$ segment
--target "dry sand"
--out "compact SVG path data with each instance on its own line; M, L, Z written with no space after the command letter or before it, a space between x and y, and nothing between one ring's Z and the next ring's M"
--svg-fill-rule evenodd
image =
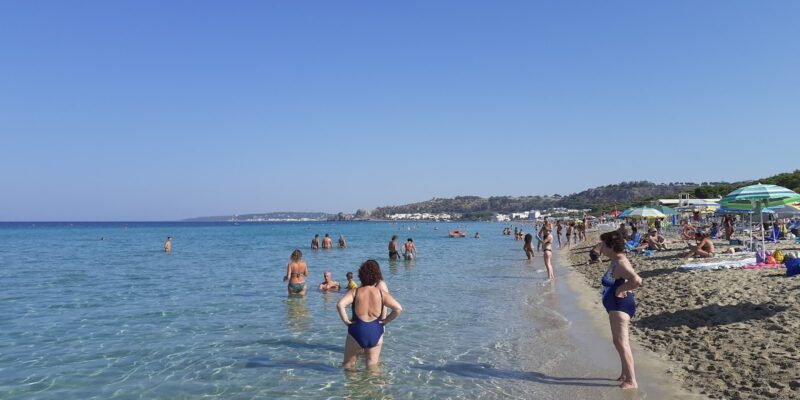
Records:
M800 310L798 303L800 276L785 277L785 269L680 271L676 268L687 261L678 257L686 250L683 242L668 243L670 250L658 252L653 256L633 256L629 257L645 284L636 291L637 313L632 324L632 337L641 345L669 361L672 366L668 371L689 390L715 398L748 399L800 399ZM598 240L598 233L593 233L588 240L573 247L568 256L569 262L591 285L599 290L601 277L608 267L608 261L588 265L588 251ZM782 244L782 248L800 251L800 244ZM721 241L715 241L718 253L729 247ZM599 293L596 297L597 307L602 309ZM704 261L696 258L693 263Z

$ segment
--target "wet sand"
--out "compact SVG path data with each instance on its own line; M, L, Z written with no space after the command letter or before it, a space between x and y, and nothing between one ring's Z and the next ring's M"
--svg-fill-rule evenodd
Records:
M589 377L597 379L592 381L577 379L582 384L592 383L591 391L578 393L578 398L611 399L700 399L706 397L686 390L668 372L670 366L655 354L634 344L638 382L640 386L638 390L620 390L614 380L620 373L620 364L618 355L612 344L607 315L601 305L597 306L599 292L590 287L577 272L567 268L569 252L557 250L553 260L557 278L550 286L551 291L536 302L531 312L538 313L549 313L551 321L544 332L538 332L527 339L531 347L537 346L534 342L540 341L569 342L571 350L550 363L549 368L544 370L549 376L568 377ZM552 398L564 398L565 391L561 391ZM534 263L541 269L541 258L535 258ZM526 351L519 351L524 365ZM525 348L525 340L519 347ZM535 319L543 320L541 315Z
M631 335L637 345L655 353L666 362L668 374L688 390L713 398L752 399L779 399L800 398L800 373L796 368L800 359L800 312L797 295L800 284L800 277L786 277L784 268L753 270L732 269L683 272L676 268L687 262L704 262L699 259L688 261L678 258L685 250L684 242L674 241L668 244L671 250L658 252L653 256L630 256L632 263L644 281L643 287L636 291L637 314L632 323ZM598 312L604 310L599 297L600 279L609 263L588 264L588 251L598 240L598 233L592 233L588 240L575 246L570 252L561 252L595 295L591 302ZM647 381L641 373L641 353L634 349L640 386ZM718 253L729 247L721 241L715 241ZM782 244L783 249L800 250L797 244Z

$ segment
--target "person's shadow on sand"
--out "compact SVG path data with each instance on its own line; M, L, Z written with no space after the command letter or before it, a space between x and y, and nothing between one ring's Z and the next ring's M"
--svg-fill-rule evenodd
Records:
M769 318L787 309L789 307L773 304L754 304L749 302L732 305L724 305L712 304L698 309L684 310L673 312L667 312L642 318L635 322L636 327L658 330L663 330L675 327L684 326L694 329L701 327L717 326L752 320L756 320Z
M441 366L414 365L413 368L422 369L428 371L436 371L449 373L468 378L483 379L497 378L501 379L518 380L522 380L545 384L591 387L616 387L619 383L599 383L598 381L614 382L613 379L584 377L556 377L537 372L519 371L499 369L485 363L476 363L450 362Z

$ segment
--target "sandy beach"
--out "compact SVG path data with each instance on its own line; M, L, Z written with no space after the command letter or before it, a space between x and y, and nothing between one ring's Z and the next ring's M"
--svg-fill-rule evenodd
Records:
M668 372L688 390L714 398L751 399L800 398L800 373L794 370L800 360L800 310L797 306L796 292L800 285L800 277L785 277L785 268L775 268L750 270L736 269L682 271L677 268L687 262L699 263L704 260L688 261L678 257L686 250L683 241L668 243L670 250L658 252L652 256L637 255L629 257L645 284L636 292L637 314L632 323L631 336L641 346L656 353L671 365ZM600 278L608 266L608 261L588 265L588 251L598 240L599 233L589 234L588 240L575 246L567 255L569 263L593 288L600 289ZM787 243L779 245L783 249L800 250L800 245ZM718 239L715 244L721 253L729 246ZM598 293L595 304L599 309L603 307Z

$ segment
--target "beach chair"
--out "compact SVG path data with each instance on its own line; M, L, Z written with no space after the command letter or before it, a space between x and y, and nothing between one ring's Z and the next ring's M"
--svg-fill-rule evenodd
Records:
M636 252L638 248L639 244L641 240L641 236L638 232L633 235L632 240L629 241L625 243L626 251L632 252Z

